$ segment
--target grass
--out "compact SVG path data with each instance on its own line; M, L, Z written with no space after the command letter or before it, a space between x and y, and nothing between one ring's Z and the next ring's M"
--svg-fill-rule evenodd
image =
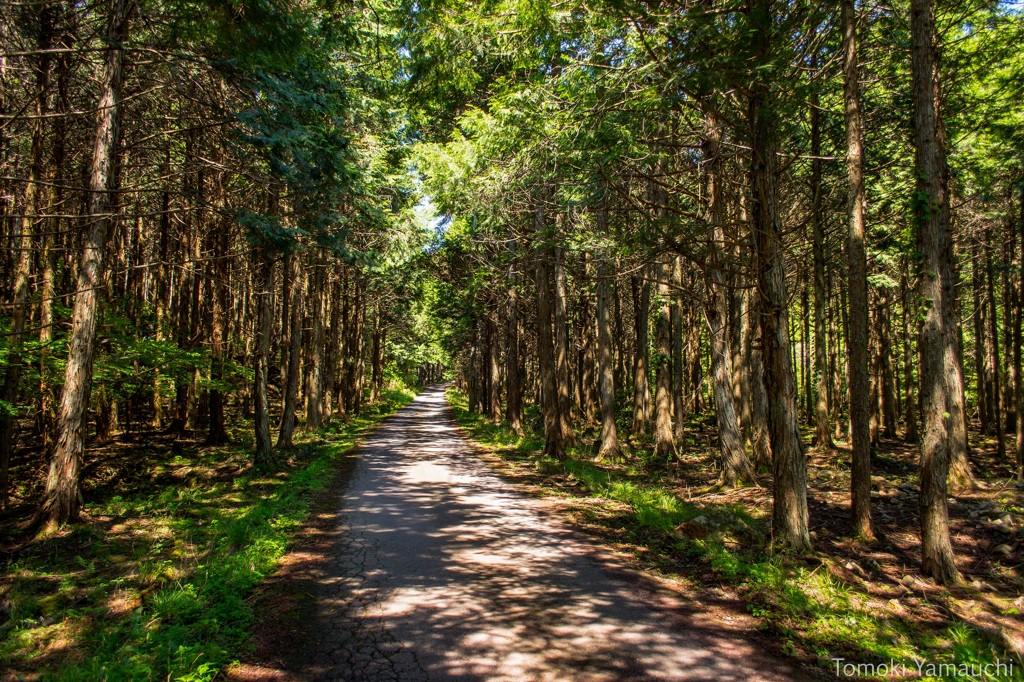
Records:
M333 473L352 450L358 438L414 397L409 390L388 391L380 403L344 423L333 423L298 444L276 470L258 471L248 465L252 452L245 446L185 450L152 463L170 483L156 490L129 491L85 505L85 521L52 538L28 545L7 567L3 599L9 617L0 628L0 666L19 675L38 676L45 680L118 680L169 679L187 681L211 680L250 647L251 609L247 600L261 581L273 574L318 494L331 482Z
M631 466L611 466L592 461L592 452L582 447L572 448L564 460L542 457L543 441L533 432L521 437L468 410L465 395L453 389L447 395L456 418L472 439L497 456L502 471L529 481L544 494L570 497L585 510L580 516L583 524L603 537L629 549L648 566L666 575L709 588L725 586L737 594L761 628L771 633L782 651L835 672L835 658L868 663L903 662L916 672L916 661L976 665L1008 660L1005 652L977 629L961 621L925 622L901 615L901 606L894 599L880 609L878 597L837 577L835 558L826 555L788 556L769 551L769 509L733 501L723 501L711 493L693 497L680 487L670 468L645 463L646 453L637 453ZM1013 676L999 679L1024 679L1024 665L1014 658ZM958 668L954 679L983 679L964 669Z

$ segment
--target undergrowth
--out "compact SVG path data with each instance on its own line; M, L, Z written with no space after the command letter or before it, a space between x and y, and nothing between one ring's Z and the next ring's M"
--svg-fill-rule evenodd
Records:
M637 556L660 572L713 587L727 585L738 593L760 626L779 638L782 650L835 672L836 658L863 663L902 663L917 676L917 663L925 661L963 666L944 679L984 680L968 667L1008 661L1006 654L966 623L955 621L942 626L915 622L869 606L869 596L840 580L827 570L828 557L810 555L801 557L772 553L768 544L770 511L736 503L727 504L683 499L665 467L645 467L645 453L637 452L630 465L607 465L594 461L591 449L580 446L570 448L564 460L542 456L543 440L534 432L519 437L504 427L468 410L466 395L452 388L446 393L456 419L474 440L503 460L503 467L529 465L540 478L539 486L545 494L574 496L619 503L613 511L587 513L587 525L605 526L634 550ZM1024 679L1024 666L1014 659L1013 674L998 679Z
M55 537L28 545L7 567L5 602L9 616L0 629L0 668L40 675L43 680L211 680L250 646L248 635L253 616L247 600L259 583L274 572L318 494L324 490L358 438L414 397L409 390L392 390L361 415L303 437L274 470L260 471L247 466L252 452L244 446L187 449L161 462L139 462L139 466L161 466L178 482L158 490L134 491L85 505L85 520Z

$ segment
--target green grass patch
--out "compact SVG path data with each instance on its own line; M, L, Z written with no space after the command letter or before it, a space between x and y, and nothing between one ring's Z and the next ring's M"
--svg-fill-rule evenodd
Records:
M761 626L779 636L784 652L817 660L824 668L834 670L834 657L865 663L905 662L916 673L915 660L962 665L983 665L1001 659L1005 664L1007 654L966 623L955 621L943 628L905 618L897 613L871 604L870 596L834 577L823 557L794 557L769 551L769 509L752 509L745 505L703 502L683 499L663 467L646 467L645 452L636 452L631 466L608 466L592 460L592 453L581 447L570 449L565 460L542 457L543 441L535 432L520 436L469 411L465 394L451 388L447 395L456 419L473 439L513 466L529 465L546 480L539 485L549 494L618 502L615 512L588 514L587 522L608 527L636 550L639 557L660 572L712 586L725 584L736 590ZM1013 676L1000 679L1024 679L1024 666L1014 660ZM969 674L944 679L980 679Z
M40 675L45 680L211 680L248 649L252 611L246 600L257 585L275 572L294 535L306 519L318 494L324 491L360 436L413 398L411 390L388 390L379 404L368 406L362 414L301 438L293 450L283 453L279 468L259 472L248 466L252 453L242 446L188 450L158 464L181 479L173 485L87 504L85 511L92 523L75 525L56 537L34 543L8 565L5 596L11 614L0 630L0 668Z

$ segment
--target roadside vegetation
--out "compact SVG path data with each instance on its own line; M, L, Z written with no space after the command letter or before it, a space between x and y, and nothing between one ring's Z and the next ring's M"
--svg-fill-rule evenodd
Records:
M997 543L1013 542L1012 535L998 531L980 534L968 584L940 589L922 578L913 559L913 519L897 518L900 505L913 478L915 452L895 447L875 456L886 463L872 481L881 492L874 498L889 520L882 523L882 540L867 545L843 537L849 516L848 464L839 451L813 454L808 465L815 551L797 556L770 551L770 490L762 487L721 488L703 483L715 467L716 450L706 445L701 423L687 424L691 439L675 467L654 460L650 443L639 443L626 465L596 461L593 438L580 438L562 460L543 455L543 434L528 427L523 437L479 414L469 412L466 394L452 387L447 396L457 420L473 440L494 456L485 458L503 474L543 495L558 497L573 522L613 546L632 553L642 565L680 583L678 587L699 600L701 593L721 591L740 604L768 634L773 646L798 659L834 671L836 658L869 663L904 662L913 669L914 661L975 665L1012 660L1014 675L1000 679L1024 679L1024 668L1019 654L1022 581L1007 558L992 550ZM998 519L1008 515L1021 525L1022 491L995 480L953 504L953 532L972 530L978 519L996 515L974 515L977 509L999 509ZM526 424L536 423L536 415L527 414Z
M59 533L11 551L0 585L6 619L0 630L0 667L7 671L2 679L87 680L211 680L250 647L251 597L261 581L273 574L316 497L333 479L331 473L354 454L356 442L382 419L412 400L414 391L396 384L359 415L330 422L317 432L299 431L292 448L281 450L270 467L251 466L252 441L241 429L232 432L234 444L216 447L156 436L143 442L117 441L98 453L104 476L92 479L80 523L67 526ZM140 453L147 461L145 472L136 472Z

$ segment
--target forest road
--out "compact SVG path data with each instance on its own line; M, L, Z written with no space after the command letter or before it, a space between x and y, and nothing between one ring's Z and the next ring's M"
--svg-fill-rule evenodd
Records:
M432 387L379 427L360 449L360 460L344 498L337 547L322 575L316 652L306 665L309 678L320 680L781 680L807 678L796 668L767 654L737 633L693 622L694 606L645 581L558 517L549 504L524 494L489 470L451 418L442 387Z

